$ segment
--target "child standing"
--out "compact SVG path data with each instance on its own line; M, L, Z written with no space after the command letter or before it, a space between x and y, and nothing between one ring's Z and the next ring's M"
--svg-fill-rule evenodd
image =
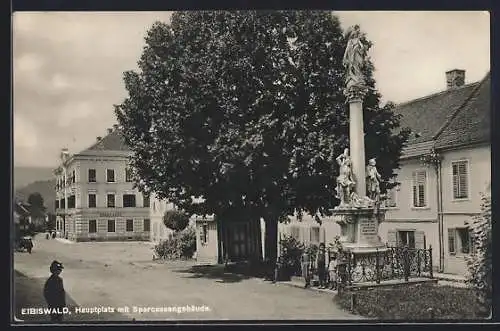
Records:
M319 282L319 288L321 289L326 288L327 267L325 243L320 243L319 246L316 259L316 269L318 274Z
M331 256L328 268L330 284L330 289L332 290L336 290L337 288L337 257L335 253L334 252Z

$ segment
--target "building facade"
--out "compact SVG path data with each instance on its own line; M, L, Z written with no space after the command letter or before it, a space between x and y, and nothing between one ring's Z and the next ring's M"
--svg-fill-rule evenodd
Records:
M407 245L412 248L433 248L433 266L436 271L454 274L465 275L467 271L467 258L473 251L471 232L468 225L472 217L479 214L481 203L481 194L486 192L491 184L490 91L490 75L488 74L482 81L465 85L465 70L453 70L446 73L447 90L398 105L394 113L402 115L401 126L411 128L412 134L407 145L404 149L395 181L399 184L388 192L384 204L387 209L385 220L379 227L379 237L390 246L400 246ZM296 217L291 217L291 223L279 225L280 236L289 235L305 243L332 242L337 235L343 236L334 216L323 218L321 225L309 215L304 215L300 223Z
M164 224L163 217L166 211L171 210L175 208L173 204L168 202L165 200L159 199L152 193L150 203L150 208L149 212L152 225L152 230L150 238L151 242L156 244L163 240L167 239L173 234L173 230L167 228Z
M133 175L128 166L128 158L131 152L125 143L117 125L113 129L109 129L105 138L97 137L97 141L89 148L71 156L66 149L61 152L61 164L54 172L56 179L56 230L61 237L75 241L101 241L150 240L151 222L149 216L149 197L142 194L134 188Z

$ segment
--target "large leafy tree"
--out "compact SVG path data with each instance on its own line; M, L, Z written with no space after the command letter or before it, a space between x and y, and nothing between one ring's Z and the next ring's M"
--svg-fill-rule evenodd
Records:
M170 24L156 22L148 32L138 71L127 71L123 77L129 96L114 109L127 141L135 153L131 161L141 180L139 186L169 200L188 213L215 214L221 223L244 218L255 221L263 218L266 223L266 253L273 261L276 257L277 222L295 211L324 215L338 202L333 197L335 178L339 171L332 166L334 157L348 145L348 110L343 93L343 76L342 57L346 43L338 19L327 12L316 11L230 12L178 12L173 14ZM386 181L393 177L402 146L408 135L407 130L398 130L399 120L387 105L382 108L372 75L373 67L370 62L365 69L371 89L364 101L367 155L378 157L381 174ZM203 202L194 202L193 197L204 197Z

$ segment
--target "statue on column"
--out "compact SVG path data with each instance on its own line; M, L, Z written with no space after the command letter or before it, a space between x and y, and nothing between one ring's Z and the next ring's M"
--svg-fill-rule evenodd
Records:
M346 33L346 37L348 40L343 59L343 64L346 70L346 85L345 94L349 97L360 97L366 89L365 81L363 71L366 61L367 55L370 45L366 40L358 25L355 26L348 29Z
M351 159L349 155L349 150L350 149L346 148L343 153L338 156L336 160L340 167L339 174L337 178L337 198L341 200L340 206L350 205L351 193L355 184L353 177Z
M376 162L375 158L370 159L366 168L366 175L367 179L366 183L367 187L367 194L369 198L373 201L376 207L379 206L380 200L380 184L381 176L378 171L376 166Z

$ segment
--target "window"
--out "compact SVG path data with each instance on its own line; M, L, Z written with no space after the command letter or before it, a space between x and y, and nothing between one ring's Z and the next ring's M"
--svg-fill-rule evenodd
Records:
M127 219L126 222L126 232L132 232L134 231L133 220L134 219Z
M413 173L413 207L426 207L426 182L427 178L426 175L426 171L417 171Z
M95 183L96 181L96 169L88 169L88 182L91 183Z
M97 221L95 220L89 220L89 233L96 233L97 231Z
M73 169L72 174L71 182L74 183L76 182L76 171L74 170Z
M320 241L320 228L318 227L311 227L310 236L310 241L313 243L319 243Z
M115 220L108 220L108 224L107 231L110 232L115 232Z
M88 208L96 208L96 194L88 194Z
M124 194L123 197L123 207L136 207L136 198L135 194Z
M143 194L143 207L148 208L150 207L150 196L147 194Z
M300 228L297 226L291 226L290 229L290 233L291 237L295 239L296 240L300 240Z
M59 200L55 200L55 209L59 209Z
M146 232L150 232L150 219L144 219L143 227L143 231Z
M208 243L208 224L202 224L201 232L200 236L200 240L203 245L204 245Z
M107 182L115 182L115 174L113 169L107 169Z
M75 208L75 199L76 201L75 195L71 195L68 199L68 208Z
M413 249L415 248L415 231L398 231L397 236L398 246L401 247L408 246L408 248Z
M468 188L469 187L468 182L468 176L469 172L468 165L468 161L464 160L465 161L460 161L452 162L453 189L453 199L467 199L469 195Z
M65 199L64 198L60 200L60 207L61 209L65 209Z
M115 208L115 195L113 194L107 194L107 207L110 208Z
M473 242L472 231L468 228L449 228L448 231L448 250L451 255L460 254L469 254L473 252L474 247Z
M132 182L133 180L133 174L132 169L127 167L125 171L125 174L126 182Z

